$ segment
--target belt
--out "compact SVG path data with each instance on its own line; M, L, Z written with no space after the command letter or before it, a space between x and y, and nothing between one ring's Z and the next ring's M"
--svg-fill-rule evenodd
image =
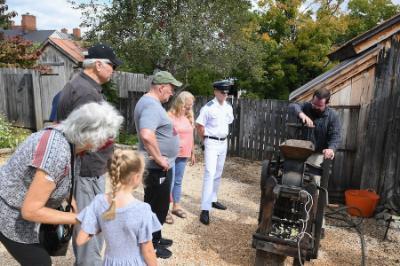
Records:
M204 136L204 138L214 139L215 140L223 141L227 138L226 137L222 138L220 138L212 136Z

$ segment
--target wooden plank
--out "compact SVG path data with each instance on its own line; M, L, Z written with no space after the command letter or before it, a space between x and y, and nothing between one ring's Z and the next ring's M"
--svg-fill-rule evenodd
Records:
M0 68L0 113L6 117L7 117L7 97L8 99L6 92L4 76L4 70Z
M388 120L389 126L385 146L384 150L385 150L383 161L385 163L383 164L381 176L384 177L380 180L379 187L380 194L386 198L392 196L393 190L396 186L396 180L398 177L396 174L396 170L397 158L400 154L399 153L400 138L398 133L400 129L400 93L396 93L395 96L391 98L390 108L391 112Z
M364 51L382 41L388 38L399 31L400 29L400 28L399 24L395 24L388 28L384 30L383 30L362 42L361 42L353 47L354 51L358 54Z
M244 129L245 119L245 105L244 100L243 98L240 102L240 117L241 125L239 129L239 145L238 154L241 158L243 155L243 151L245 140Z
M306 92L291 100L294 101L306 101L311 100L313 92L318 89L323 87L329 90L334 93L346 87L342 85L346 84L344 83L356 75L363 72L367 71L377 63L377 56L379 53L379 49L377 51L363 58L355 64L350 65L346 68L342 70L335 75L327 79L322 81L311 88Z
M265 100L261 100L260 103L260 110L258 127L259 127L258 135L259 141L259 150L257 158L257 160L263 160L265 159L264 154L266 150L265 139L266 132L266 128L269 126L266 122L266 112L265 114L266 108L266 102Z
M43 128L44 118L43 120L42 107L42 98L40 84L40 73L36 71L32 71L32 75L33 95L34 109L36 124L36 130L39 130Z
M358 105L361 101L361 96L363 93L363 87L365 83L365 79L367 78L368 74L368 72L363 72L351 78L350 104L353 105Z

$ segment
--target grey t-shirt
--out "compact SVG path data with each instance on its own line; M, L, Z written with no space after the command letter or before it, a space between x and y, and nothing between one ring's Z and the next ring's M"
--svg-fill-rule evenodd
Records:
M87 207L80 212L77 218L81 223L81 229L88 234L94 234L101 231L105 239L106 247L103 264L109 266L135 265L137 266L146 265L140 249L140 244L147 242L152 240L152 233L160 231L162 227L156 215L152 212L149 204L136 200L124 206L116 209L116 217L112 220L104 220L101 215L111 207L104 194L98 194Z
M150 96L144 95L137 103L134 112L134 119L136 130L139 135L140 129L146 128L154 131L156 136L160 151L162 155L168 158L169 165L172 166L179 152L179 138L176 131L175 131L171 120L159 101ZM161 167L151 160L147 160L146 165L149 169L159 168ZM141 139L139 137L139 150L143 151L147 159L148 158L148 154Z

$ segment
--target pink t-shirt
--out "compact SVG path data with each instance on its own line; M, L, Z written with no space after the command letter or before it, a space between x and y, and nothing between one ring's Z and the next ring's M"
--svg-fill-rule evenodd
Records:
M179 152L178 157L188 158L191 157L191 154L193 146L193 127L189 120L186 116L177 117L173 116L171 116L171 117L175 131L178 133L179 139Z

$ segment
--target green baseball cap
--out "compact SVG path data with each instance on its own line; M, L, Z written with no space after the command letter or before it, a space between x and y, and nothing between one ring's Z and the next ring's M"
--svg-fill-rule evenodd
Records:
M176 80L170 72L166 71L158 71L154 76L152 82L152 84L171 84L177 87L183 86L182 85L182 83Z

